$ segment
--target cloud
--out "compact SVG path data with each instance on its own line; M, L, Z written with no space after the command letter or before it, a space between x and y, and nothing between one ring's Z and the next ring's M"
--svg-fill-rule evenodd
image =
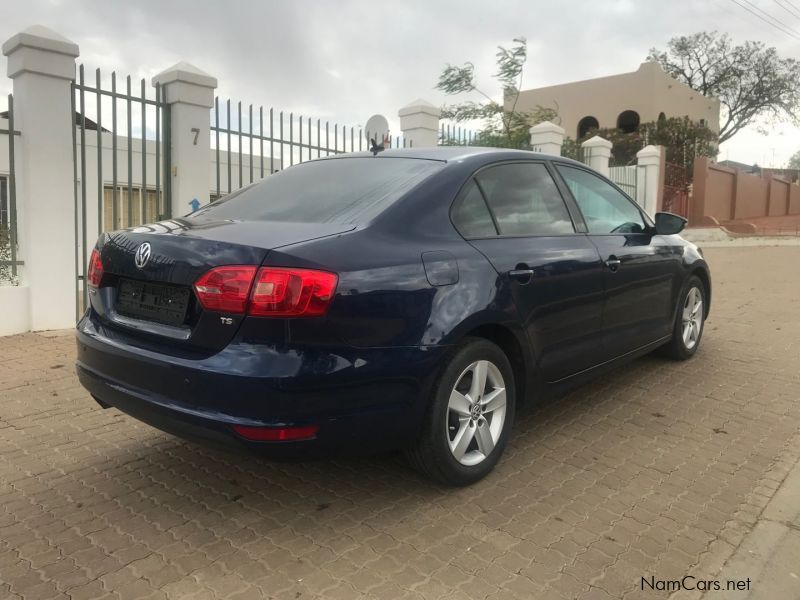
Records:
M720 0L704 3L680 0L668 4L633 0L553 2L526 0L456 0L386 2L378 0L213 2L206 0L165 0L56 2L42 0L20 2L0 20L0 39L4 40L33 23L45 24L78 43L89 74L97 67L145 79L180 60L186 60L219 78L219 96L232 99L357 126L373 113L384 113L397 130L397 109L419 96L439 105L449 100L433 88L444 63L475 62L479 84L500 95L493 80L495 47L521 35L529 38L530 54L523 87L527 88L634 70L653 46L663 47L670 36L706 29L728 30L737 39L760 39L776 46L783 55L800 58L800 44ZM734 140L726 149L735 158L759 157L765 150L750 138L745 145ZM781 147L776 156L790 155L791 135L771 140L760 138L764 148ZM0 76L0 91L10 91L10 81Z

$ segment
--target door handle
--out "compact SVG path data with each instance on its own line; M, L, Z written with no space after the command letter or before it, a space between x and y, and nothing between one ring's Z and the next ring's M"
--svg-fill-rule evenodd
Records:
M612 255L605 262L606 266L613 272L617 270L621 264L621 261L616 256Z
M513 278L523 284L529 283L531 279L535 272L534 269L527 269L515 269L508 272L509 277Z

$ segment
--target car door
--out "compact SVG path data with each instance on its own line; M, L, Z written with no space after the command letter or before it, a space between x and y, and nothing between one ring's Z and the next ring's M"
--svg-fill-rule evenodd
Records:
M668 336L672 329L675 301L681 281L681 247L670 243L668 236L658 236L636 203L610 183L593 172L580 167L561 163L555 166L579 208L588 229L588 237L597 248L604 264L605 301L603 311L603 343L610 359L622 355Z
M545 162L524 162L498 164L482 169L466 184L454 205L452 215L454 224L469 242L487 257L498 273L498 293L509 292L520 314L543 378L547 381L557 380L601 362L601 327L603 295L602 264L597 250L584 234L576 232L570 212Z

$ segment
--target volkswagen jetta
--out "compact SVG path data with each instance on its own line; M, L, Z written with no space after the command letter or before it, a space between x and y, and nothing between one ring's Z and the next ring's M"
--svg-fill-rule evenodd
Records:
M518 408L659 348L676 359L690 358L698 349L711 297L710 272L699 248L678 236L686 220L664 212L653 220L616 186L581 163L531 152L473 148L435 148L344 155L302 163L240 190L185 217L103 234L93 250L87 276L90 304L77 329L79 379L103 407L113 406L147 423L188 438L245 446L280 458L317 455L346 447L364 452L401 447L422 471L440 482L462 486L485 476L501 458Z

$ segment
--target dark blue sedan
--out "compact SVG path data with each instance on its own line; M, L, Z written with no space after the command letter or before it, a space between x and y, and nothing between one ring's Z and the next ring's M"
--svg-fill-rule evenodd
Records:
M77 327L78 373L82 383L103 407L113 406L145 422L187 438L245 446L280 458L327 454L345 447L364 452L401 447L421 470L438 481L460 486L483 478L501 458L518 408L656 349L681 360L697 352L711 296L709 269L697 247L678 236L686 220L663 212L653 221L613 183L578 162L529 152L474 148L435 148L343 155L300 164L238 191L186 217L101 235L93 253L88 274L90 306Z

